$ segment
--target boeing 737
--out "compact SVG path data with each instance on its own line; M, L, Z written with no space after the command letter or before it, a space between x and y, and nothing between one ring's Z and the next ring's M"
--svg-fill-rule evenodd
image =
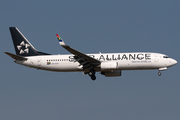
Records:
M177 62L177 61L171 58L170 58L166 55L158 53L144 52L121 53L107 53L89 54L85 54L76 50L65 44L61 37L57 34L56 35L60 45L65 49L71 53L72 54L62 55L52 55L47 53L41 52L36 50L32 45L19 30L15 27L9 27L10 31L16 53L17 54L8 53L10 52L4 52L8 55L13 58L15 63L29 67L43 70L61 72L78 72L76 71L84 72L84 74L88 74L91 78L93 80L97 79L95 75L97 71L98 72L107 77L110 77L121 76L121 71L124 70L145 70L156 69L159 71L158 73L159 77L161 75L160 71L165 70L169 67L174 66Z

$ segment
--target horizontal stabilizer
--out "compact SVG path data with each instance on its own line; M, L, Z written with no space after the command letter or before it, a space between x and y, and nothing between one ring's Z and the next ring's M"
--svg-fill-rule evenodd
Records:
M27 60L27 58L17 55L7 52L3 52L6 54L13 58L13 59L18 60Z

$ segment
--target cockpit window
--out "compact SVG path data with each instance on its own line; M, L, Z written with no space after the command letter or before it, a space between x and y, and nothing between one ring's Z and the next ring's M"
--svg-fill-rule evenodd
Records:
M163 56L163 58L170 58L167 56Z

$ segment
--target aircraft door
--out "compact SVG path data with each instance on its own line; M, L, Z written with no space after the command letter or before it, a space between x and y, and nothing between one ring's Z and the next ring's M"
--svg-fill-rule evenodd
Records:
M154 55L154 61L157 62L158 62L158 55Z
M37 58L37 66L40 67L41 65L41 58Z

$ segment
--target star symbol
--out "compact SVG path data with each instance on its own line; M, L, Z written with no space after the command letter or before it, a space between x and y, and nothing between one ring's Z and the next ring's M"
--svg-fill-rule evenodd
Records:
M29 49L28 48L30 45L26 43L25 44L23 40L20 44L21 45L17 45L17 49L20 51L19 54L28 53L29 53Z

